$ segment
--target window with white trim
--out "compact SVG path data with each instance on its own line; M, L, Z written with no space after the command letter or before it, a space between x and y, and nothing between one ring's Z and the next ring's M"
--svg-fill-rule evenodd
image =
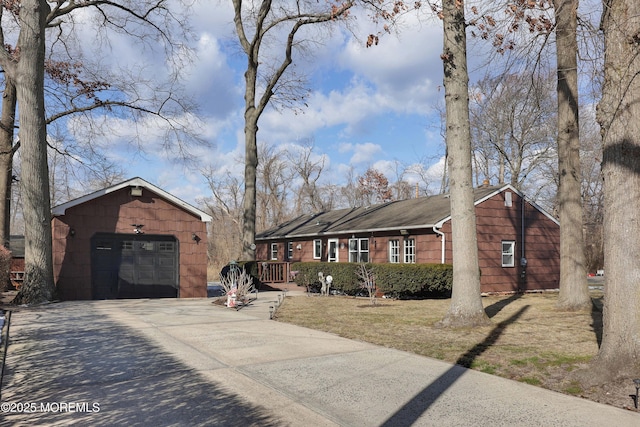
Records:
M316 259L321 259L322 251L322 241L319 239L315 239L314 242L314 247L313 258Z
M369 238L356 238L354 239L349 239L349 262L369 262Z
M399 240L390 240L389 243L389 262L392 263L398 263L400 262L399 249Z
M278 258L278 244L276 243L271 243L271 260L277 260Z
M288 255L287 261L291 261L293 257L294 248L292 240L287 243L287 257Z
M502 267L515 267L515 241L502 241Z
M411 238L404 240L404 263L415 263L416 261L416 256L415 239Z

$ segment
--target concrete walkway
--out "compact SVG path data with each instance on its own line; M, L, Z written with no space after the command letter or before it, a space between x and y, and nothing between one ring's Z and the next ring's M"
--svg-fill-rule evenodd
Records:
M9 349L2 388L2 411L0 425L185 426L490 426L640 426L640 414L607 406L451 365L443 362L269 320L269 306L277 304L279 292L259 293L258 300L238 311L215 305L208 299L174 300L126 300L58 303L12 312Z

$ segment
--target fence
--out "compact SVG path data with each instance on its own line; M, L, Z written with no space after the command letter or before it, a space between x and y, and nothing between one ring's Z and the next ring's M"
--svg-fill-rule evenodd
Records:
M287 283L291 281L292 277L289 262L258 262L258 271L260 280L265 283Z

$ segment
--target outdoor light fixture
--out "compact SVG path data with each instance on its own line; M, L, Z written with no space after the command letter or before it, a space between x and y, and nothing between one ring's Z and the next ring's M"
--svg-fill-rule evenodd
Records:
M196 233L192 233L192 240L196 242L196 243L200 243L199 242L201 239Z
M76 231L74 228L71 228L69 231L69 236L71 237L75 237Z
M405 236L409 235L409 231L405 229L401 229L403 230L400 230L400 234L404 236Z
M302 245L300 244L299 244L295 247L299 250L303 249L302 248Z
M134 228L134 230L133 230L135 234L144 234L144 231L142 231L142 227L144 227L144 225L142 224L131 224Z
M138 186L134 186L136 187L131 187L130 194L135 197L141 197L143 193L142 190L143 190L142 187Z

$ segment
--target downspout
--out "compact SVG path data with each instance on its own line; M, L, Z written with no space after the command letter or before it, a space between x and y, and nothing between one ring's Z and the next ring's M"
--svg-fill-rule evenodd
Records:
M437 224L432 227L433 231L441 237L441 264L445 264L445 251L446 247L445 240L445 234L437 229L442 227L442 224Z
M526 201L524 195L522 195L521 200L521 259L523 260L527 259L525 257L525 205Z
M527 263L525 247L525 237L526 233L525 228L525 224L526 202L524 194L521 197L521 257L520 264L521 272L520 276L521 290L526 289L527 274Z

